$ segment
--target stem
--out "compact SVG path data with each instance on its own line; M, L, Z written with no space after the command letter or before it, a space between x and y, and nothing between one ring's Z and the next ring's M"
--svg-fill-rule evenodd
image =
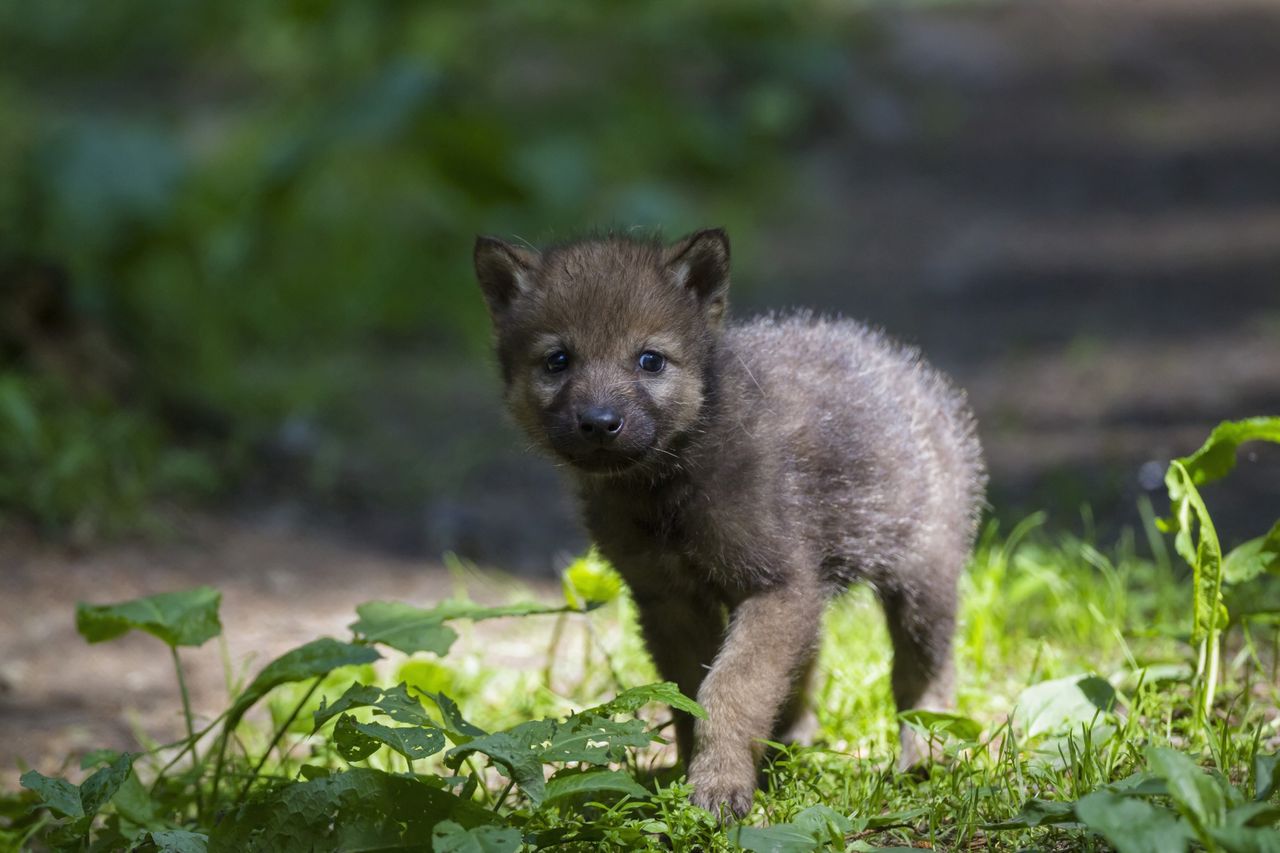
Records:
M547 653L547 661L543 675L544 684L547 689L551 690L553 673L556 655L558 651L567 617L566 613L561 613L555 621Z
M472 772L472 777L476 780L477 788L481 793L486 806L491 803L491 797L480 771L475 765L470 755L469 756L465 759L465 763Z
M515 782L512 778L502 790L492 808L493 813L497 813L504 802L508 794L514 786Z
M1204 700L1202 710L1206 726L1212 708L1218 677L1220 650L1220 638L1216 630L1213 630L1207 639L1209 659L1204 682Z
M211 805L216 806L219 787L223 771L225 754L227 743L230 737L231 733L225 725L222 734L219 740L218 752L216 761L211 793Z
M253 783L258 776L273 750L283 737L289 727L297 717L307 702L320 686L323 676L315 679L307 691L293 709L287 718L276 730L271 741L258 761L236 800L235 805L238 806L244 802Z
M185 721L193 767L198 767L200 763L198 752L189 692L185 680L184 672L176 645L170 648L181 696ZM203 816L203 797L198 779L195 785L196 810L198 819Z
M192 749L194 742L190 737L185 739L162 745L151 750L152 753L157 753L166 749L182 746L183 748L161 768L152 784L150 791L154 794L165 775L186 753ZM226 716L225 711L207 726L195 734L197 740L212 731Z

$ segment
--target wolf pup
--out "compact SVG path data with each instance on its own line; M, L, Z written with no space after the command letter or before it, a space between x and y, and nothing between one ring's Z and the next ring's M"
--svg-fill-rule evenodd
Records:
M957 578L970 555L986 482L980 448L964 397L914 352L855 322L800 314L726 323L730 249L723 229L697 231L673 245L613 235L559 245L540 252L482 236L475 244L475 270L492 318L507 405L519 425L572 475L592 538L632 588L647 645L660 672L706 708L707 720L677 715L677 745L694 789L693 802L724 817L750 811L765 739L797 739L814 727L805 696L826 601L856 579L872 584L884 606L893 645L892 690L898 709L950 707L953 689L951 650L957 603ZM904 729L901 765L927 758L924 745Z

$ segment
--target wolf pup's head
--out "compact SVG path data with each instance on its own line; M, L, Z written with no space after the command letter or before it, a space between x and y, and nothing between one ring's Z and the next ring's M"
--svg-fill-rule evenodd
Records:
M476 273L492 319L508 405L518 423L544 449L582 471L608 475L659 465L672 458L671 443L696 425L706 392L707 369L726 307L729 278L729 242L723 229L699 231L671 245L614 236L573 242L540 252L487 237L477 238L474 254Z

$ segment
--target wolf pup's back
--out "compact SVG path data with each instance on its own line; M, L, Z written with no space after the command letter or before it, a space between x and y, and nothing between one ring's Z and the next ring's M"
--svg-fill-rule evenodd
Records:
M540 252L481 237L476 244L476 272L493 320L508 406L517 421L542 448L569 465L591 535L631 585L648 647L661 673L707 708L705 722L677 713L677 741L699 804L724 816L750 810L765 739L803 739L814 727L805 692L816 656L823 609L828 598L855 579L873 584L885 608L894 649L893 692L898 708L949 708L953 692L952 642L958 577L971 551L984 482L980 450L964 398L916 354L851 321L817 319L807 314L726 324L729 248L725 232L708 229L671 244L613 236L568 243ZM903 730L902 764L925 759L924 745Z

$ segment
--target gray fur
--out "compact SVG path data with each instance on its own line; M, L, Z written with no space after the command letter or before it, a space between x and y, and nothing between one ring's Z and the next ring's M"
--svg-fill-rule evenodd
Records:
M893 690L898 708L950 707L957 579L971 552L985 481L980 449L965 398L918 354L855 322L802 313L726 323L729 247L722 230L695 233L673 245L616 236L593 238L535 253L482 237L476 247L476 271L492 314L509 409L532 438L570 470L592 538L629 583L640 611L642 627L659 671L708 709L708 721L677 720L677 741L700 806L741 815L751 806L763 739L811 730L804 699L825 601L855 580L872 584L884 604L894 645ZM583 411L604 405L622 425L605 438L583 426ZM636 362L644 351L661 352L668 360L660 374L643 371ZM902 763L923 759L921 745L904 732ZM568 368L550 374L546 357L558 348L567 354Z

